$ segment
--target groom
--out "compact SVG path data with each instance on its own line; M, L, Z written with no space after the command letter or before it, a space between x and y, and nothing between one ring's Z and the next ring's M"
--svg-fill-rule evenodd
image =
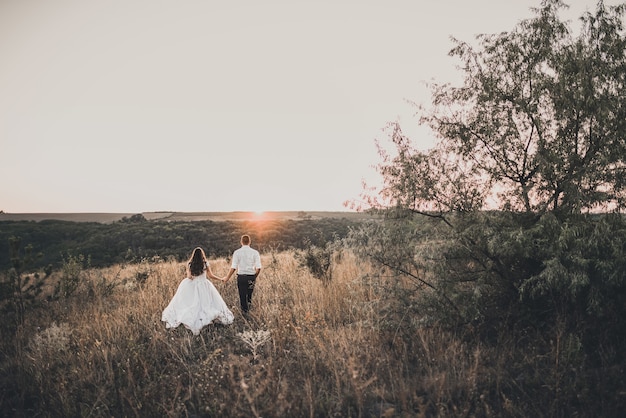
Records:
M233 274L237 271L237 282L242 312L246 315L250 308L252 296L256 280L262 268L261 264L260 255L258 251L250 247L251 240L248 235L241 236L241 247L234 251L232 259L231 269L225 279L227 282Z

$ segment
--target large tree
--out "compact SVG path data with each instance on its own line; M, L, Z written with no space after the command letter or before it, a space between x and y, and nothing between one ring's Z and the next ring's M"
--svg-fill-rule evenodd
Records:
M561 0L544 0L531 19L521 21L511 32L479 36L474 44L456 40L450 54L459 59L464 79L461 85L432 84L432 106L420 109L420 122L430 127L439 140L432 150L418 150L397 124L390 124L394 152L381 151L382 161L378 167L385 184L379 193L366 195L372 205L422 215L443 221L438 242L429 247L406 244L415 235L415 227L395 227L392 234L381 231L367 236L369 254L380 261L429 285L466 320L503 314L501 310L524 307L576 319L585 314L621 316L626 278L626 249L622 243L626 230L621 215L626 203L626 38L623 25L624 6L606 7L602 1L580 18L580 34L573 33L570 23L560 19L559 12L566 6ZM392 251L393 242L402 243L402 249ZM409 237L399 238L403 230ZM402 221L407 226L416 220Z
M450 54L459 58L465 78L462 86L432 85L433 107L423 114L422 122L429 125L440 139L436 148L425 153L414 150L396 125L392 136L399 152L396 158L384 161L380 168L386 182L385 196L414 210L444 212L493 208L542 214L549 211L565 216L595 209L622 210L625 204L626 170L626 40L623 29L624 6L606 8L601 0L594 12L581 16L582 30L576 38L567 24L559 20L558 11L566 5L559 0L544 0L535 18L522 21L511 32L478 36L478 47L456 40Z

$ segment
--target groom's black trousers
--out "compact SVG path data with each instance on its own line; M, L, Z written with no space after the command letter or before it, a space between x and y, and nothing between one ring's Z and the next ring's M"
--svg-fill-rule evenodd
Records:
M237 274L237 282L240 300L241 308L243 313L247 313L250 308L252 297L253 292L255 284L256 275L249 275Z

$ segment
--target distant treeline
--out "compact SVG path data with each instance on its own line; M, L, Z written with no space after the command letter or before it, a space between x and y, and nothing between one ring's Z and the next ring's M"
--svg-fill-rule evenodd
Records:
M143 258L156 256L181 260L187 258L195 246L202 246L209 257L228 257L239 245L240 236L245 233L251 235L254 247L263 252L273 250L300 249L307 245L319 245L335 238L344 238L351 228L356 226L361 222L343 218L249 221L200 221L178 222L148 221L140 214L110 224L48 220L36 222L32 221L0 221L0 270L8 270L11 266L10 237L20 238L20 257L24 257L26 246L32 246L33 268L50 267L54 269L62 264L64 257L82 255L91 259L91 267L102 267L122 262L139 260Z

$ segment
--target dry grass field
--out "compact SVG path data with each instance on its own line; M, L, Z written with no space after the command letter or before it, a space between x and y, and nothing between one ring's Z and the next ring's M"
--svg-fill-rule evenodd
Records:
M407 318L398 323L381 308L381 285L373 271L348 255L335 268L335 280L327 287L300 268L291 253L264 254L265 267L254 297L254 312L248 321L239 314L235 281L215 284L237 316L234 325L211 325L196 337L183 327L167 331L159 317L183 276L183 264L171 262L153 262L83 271L80 285L73 295L29 313L17 336L15 363L4 363L4 369L19 370L15 391L26 391L15 415L60 416L223 416L230 417L265 416L433 416L442 411L452 415L471 410L478 399L485 353L479 349L469 350L452 335L439 330L415 328L416 318ZM225 259L212 261L213 272L224 275L229 267ZM137 278L147 278L143 284Z
M303 269L292 252L262 254L264 268L255 291L253 312L248 320L240 315L235 281L214 283L235 314L233 325L209 325L197 337L183 327L167 331L160 316L183 276L184 264L160 260L79 271L80 282L72 294L30 310L13 338L3 338L0 374L4 376L0 409L4 416L80 417L478 417L565 416L557 394L566 386L556 378L558 353L517 352L515 341L503 339L487 346L469 334L427 325L422 315L400 295L420 296L411 283L373 268L346 250L335 262L332 281L326 286ZM224 276L229 266L226 259L211 260L212 271ZM48 293L61 275L54 273L49 279Z

